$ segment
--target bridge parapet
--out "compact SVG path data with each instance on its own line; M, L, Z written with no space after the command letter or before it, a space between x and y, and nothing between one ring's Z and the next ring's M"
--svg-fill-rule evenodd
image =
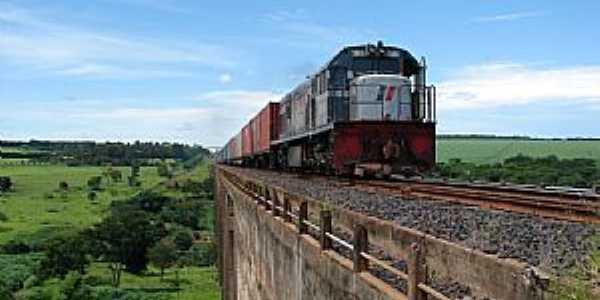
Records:
M497 299L542 299L545 281L524 264L510 259L502 259L457 245L396 224L337 207L323 207L322 202L303 195L293 194L278 186L267 185L254 178L245 177L230 167L219 167L217 171L218 223L219 242L223 250L219 260L226 299L449 299L428 285L432 278L451 278L469 287L475 296ZM372 246L383 249L395 259L404 260L407 264L407 271L400 270L372 254L368 253L370 242ZM382 269L405 283L405 290L399 290L369 272L374 267ZM334 233L333 230L349 233L353 241L349 242Z

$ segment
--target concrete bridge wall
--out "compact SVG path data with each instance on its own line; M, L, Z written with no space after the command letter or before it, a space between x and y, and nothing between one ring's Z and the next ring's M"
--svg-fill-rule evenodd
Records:
M219 241L222 251L219 260L222 282L224 289L224 299L229 300L238 299L243 300L270 299L274 300L293 299L338 299L342 300L357 299L373 299L377 300L396 299L406 299L405 296L366 272L358 273L353 272L353 266L351 261L332 251L321 251L318 241L307 235L300 235L295 225L290 223L285 223L281 217L274 217L272 213L259 205L230 183L221 178L217 180L218 213L217 211Z
M217 233L220 250L219 264L225 299L406 299L408 297L366 272L354 273L351 261L332 251L322 251L319 242L307 235L300 235L295 225L273 215L224 175L224 169L217 168ZM418 242L424 249L424 261L428 272L457 280L469 286L478 296L496 299L543 299L543 292L537 282L537 278L528 272L526 266L511 260L500 259L475 251L384 221L339 208L333 208L334 226L348 230L358 224L364 226L368 232L370 242L385 249L396 258L406 259L410 243ZM289 194L277 187L269 187L271 194L286 198L297 206L299 201L307 202L309 209L309 219L317 214L320 206L317 200ZM242 178L243 182L260 185L251 178Z

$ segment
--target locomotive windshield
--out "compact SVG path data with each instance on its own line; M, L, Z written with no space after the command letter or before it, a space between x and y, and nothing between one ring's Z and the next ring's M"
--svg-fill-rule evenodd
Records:
M412 120L411 94L411 87L410 80L402 76L394 75L365 75L354 80L350 88L350 119L355 121L362 120Z

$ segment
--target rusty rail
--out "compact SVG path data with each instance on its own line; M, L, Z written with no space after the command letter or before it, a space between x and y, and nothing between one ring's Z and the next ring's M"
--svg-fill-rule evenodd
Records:
M412 244L408 262L408 273L402 272L388 263L368 253L369 243L366 227L359 225L355 226L353 234L353 242L346 241L332 232L332 224L331 211L326 209L320 210L320 226L308 221L307 205L306 201L302 201L298 207L299 214L295 214L288 198L281 199L276 195L271 194L268 189L250 182L244 182L231 172L223 171L231 183L253 199L259 205L272 212L274 217L279 217L286 223L295 223L300 234L308 234L308 228L319 234L321 251L335 251L332 246L332 242L336 242L344 248L352 252L353 268L354 272L369 272L369 265L372 264L380 267L391 274L408 283L408 300L423 300L430 296L435 299L442 300L451 300L427 284L425 279L426 267L421 252L422 246L416 243Z
M569 221L600 224L600 202L591 200L596 196L582 196L578 198L573 195L558 193L546 193L530 190L520 190L489 186L463 185L435 182L414 181L392 182L372 180L354 180L348 184L359 187L382 189L408 197L413 197L421 199L441 200L449 202L470 205L474 205L484 208L508 211L533 215L546 218L550 218Z

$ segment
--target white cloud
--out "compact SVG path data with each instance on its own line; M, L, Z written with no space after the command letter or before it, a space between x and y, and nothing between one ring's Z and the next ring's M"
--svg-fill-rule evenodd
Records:
M52 105L44 105L45 102L35 103L6 103L0 113L0 122L8 124L28 124L14 128L10 132L15 138L72 139L114 140L131 141L138 139L158 141L175 141L219 146L223 144L241 128L251 117L256 115L270 101L278 101L282 95L272 91L250 90L225 90L205 93L192 97L182 97L182 99L193 99L192 104L176 107L155 106L151 103L169 103L168 99L143 99L144 107L139 104L142 99L128 98L100 99L66 99L52 102ZM44 128L44 136L39 136L40 128Z
M502 22L513 21L526 18L530 18L543 16L548 13L544 11L526 11L524 12L518 12L489 16L485 16L479 17L472 19L472 22L480 23L495 22Z
M32 66L41 70L64 74L89 76L99 74L105 77L110 75L117 77L123 74L122 69L130 70L130 75L143 74L150 68L159 68L165 71L164 75L181 75L172 70L183 64L208 66L214 68L229 68L236 64L235 60L228 50L215 45L134 37L89 30L60 24L48 21L31 11L5 4L0 4L0 26L0 38L0 61L21 65ZM90 66L95 66L93 71Z
M561 68L536 68L526 65L509 63L501 64L487 64L467 67L458 71L449 78L438 83L438 107L442 110L454 110L468 108L485 108L501 106L519 105L539 102L556 101L569 101L579 105L583 103L600 103L600 66L585 66Z
M114 66L97 64L82 64L71 67L66 67L63 69L58 71L59 74L81 77L109 78L132 79L168 78L179 77L187 77L193 75L188 72L165 70L154 70L148 69L144 70L124 68Z
M226 73L225 74L221 74L219 77L219 82L223 83L221 84L226 84L231 82L232 80L232 76L230 74Z

